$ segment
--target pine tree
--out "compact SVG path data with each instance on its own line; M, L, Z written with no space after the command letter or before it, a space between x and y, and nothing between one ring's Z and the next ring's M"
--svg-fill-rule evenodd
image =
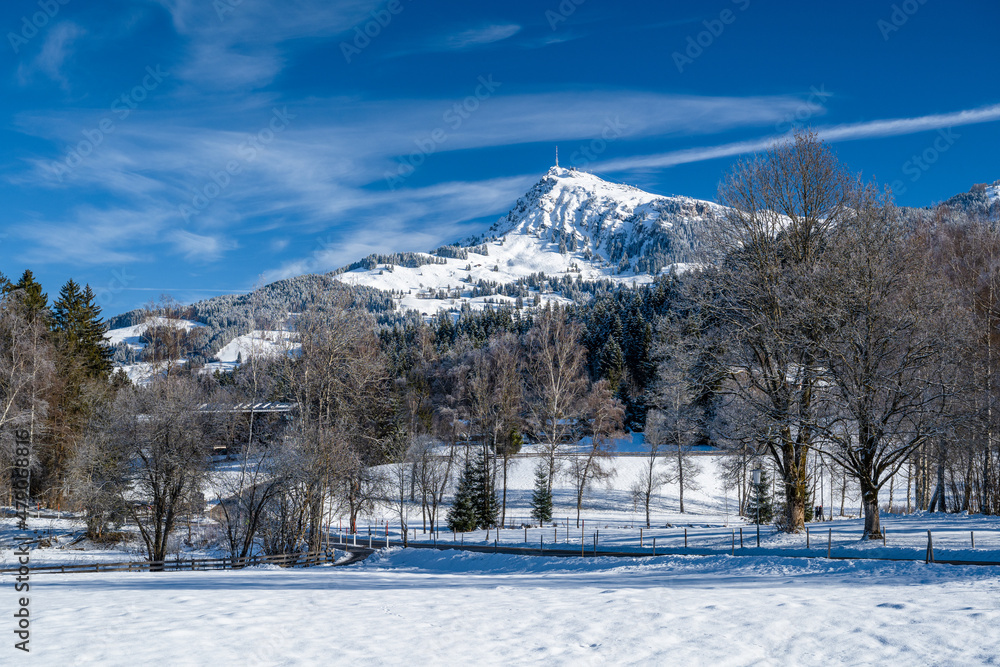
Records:
M476 475L476 465L471 457L467 459L455 496L453 504L447 515L448 528L455 532L468 532L476 529L478 523L474 497L474 486Z
M747 515L752 523L768 524L772 523L774 516L774 505L770 487L770 481L765 470L761 468L760 480L757 484L751 483L750 495L747 506Z
M537 520L541 526L552 520L552 495L548 483L547 468L543 461L536 467L535 476L535 486L531 501L531 516Z

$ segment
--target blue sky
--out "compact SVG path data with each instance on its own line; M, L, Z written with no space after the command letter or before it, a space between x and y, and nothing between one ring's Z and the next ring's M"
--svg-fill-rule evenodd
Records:
M52 295L68 277L93 285L107 314L119 313L165 293L187 302L302 273L334 269L372 252L427 250L485 228L552 165L557 144L562 162L655 192L713 199L721 176L742 152L756 150L794 127L809 126L821 133L850 167L893 187L902 205L926 205L1000 177L1000 48L998 3L930 0L833 2L560 0L524 2L253 0L7 0L0 9L0 221L1 271L14 278L30 267Z

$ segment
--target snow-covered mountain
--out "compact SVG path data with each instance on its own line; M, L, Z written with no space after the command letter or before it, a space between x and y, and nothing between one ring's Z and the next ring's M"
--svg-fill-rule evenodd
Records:
M978 215L1000 215L1000 179L991 184L985 183L976 184L968 192L955 195L943 203L950 208Z
M612 183L582 171L553 167L486 232L430 253L372 256L336 273L344 283L392 291L401 307L429 315L467 303L475 309L490 303L525 301L568 300L565 294L551 289L555 281L568 279L584 281L604 280L633 284L651 281L656 274L697 261L701 232L708 217L718 205L686 197L654 195L627 185Z

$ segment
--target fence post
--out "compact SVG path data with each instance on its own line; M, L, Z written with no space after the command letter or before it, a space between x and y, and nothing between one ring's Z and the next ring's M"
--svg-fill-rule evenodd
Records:
M832 528L828 528L828 547L827 556L828 560L831 556L832 538Z
M584 530L582 526L581 527L581 557L585 556L585 539Z
M932 536L931 530L927 530L928 537L927 548L925 560L926 563L934 563L934 558Z
M653 540L652 549L652 556L654 556L655 558L656 544L656 539L654 536Z
M597 552L597 534L595 531L594 537L593 556L595 556L596 558Z
M735 529L732 530L731 541L731 555L735 556Z
M685 526L684 531L684 548L687 549L688 545L688 540L687 529Z
M640 548L644 547L643 546L643 530L640 526Z
M810 527L806 526L807 547L807 551L810 547L810 533L809 528Z
M528 541L527 538L527 527L525 524L524 529L524 542L527 546Z
M882 531L882 537L883 547L887 546L886 545L886 532L887 532L885 528L883 528Z
M540 555L544 555L544 537L540 535Z
M494 546L494 553L498 553L498 537L499 536L495 535Z
M742 550L744 548L743 539L743 534L742 527L740 527L739 530L740 540L740 544Z
M970 531L970 536L972 549L974 550L975 548L974 531Z

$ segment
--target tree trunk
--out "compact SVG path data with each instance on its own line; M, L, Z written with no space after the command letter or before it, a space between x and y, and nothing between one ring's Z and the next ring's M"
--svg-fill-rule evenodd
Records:
M507 479L508 473L508 456L503 456L503 487L502 496L501 519L501 526L506 526L506 509L507 487L508 483Z
M684 513L684 487L685 485L683 459L680 442L678 442L677 448L678 460L678 469L679 491L679 509L680 513Z
M878 488L869 480L861 478L859 481L861 489L861 499L864 518L864 531L862 539L881 539L882 535L879 512L878 497Z

